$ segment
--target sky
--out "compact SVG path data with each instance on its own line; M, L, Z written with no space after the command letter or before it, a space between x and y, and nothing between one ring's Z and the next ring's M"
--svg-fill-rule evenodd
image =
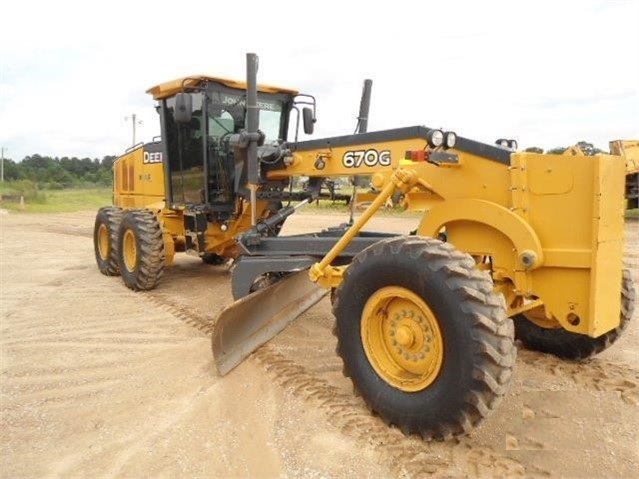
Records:
M120 154L132 144L132 114L136 115L136 141L149 141L161 132L152 97L145 92L149 87L182 76L201 74L245 79L247 51L260 55L258 82L296 88L317 98L317 122L313 139L352 133L355 128L363 79L373 79L369 131L419 125L455 131L461 136L492 144L497 138L516 138L521 148L568 146L584 139L605 150L610 139L639 138L639 0L403 1L253 1L128 1L90 2L21 0L0 5L0 143L6 158L20 160L31 154L98 158Z

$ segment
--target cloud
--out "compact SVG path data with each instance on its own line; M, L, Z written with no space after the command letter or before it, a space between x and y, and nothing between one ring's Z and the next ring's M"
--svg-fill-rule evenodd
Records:
M631 102L637 103L639 96L639 92L628 89L624 91L606 92L595 94L566 95L561 97L539 98L529 106L545 109L555 109L569 107L586 107L591 108L600 104L608 103Z
M550 147L586 139L601 147L610 139L637 134L639 66L635 60L639 34L635 24L639 14L639 2L563 1L410 2L398 3L328 1L302 7L299 2L245 2L241 10L230 4L192 0L176 9L175 3L146 1L90 3L61 0L52 3L25 0L3 7L3 28L0 33L0 142L15 160L33 153L97 157L120 153L131 144L131 124L124 119L135 113L141 121L135 138L149 140L160 132L153 101L144 91L154 84L196 72L244 79L246 51L260 54L259 81L293 87L318 97L318 122L315 137L344 134L354 131L362 82L368 77L374 81L369 129L381 129L420 124L455 129L461 135L488 142L502 136L518 138L520 143Z

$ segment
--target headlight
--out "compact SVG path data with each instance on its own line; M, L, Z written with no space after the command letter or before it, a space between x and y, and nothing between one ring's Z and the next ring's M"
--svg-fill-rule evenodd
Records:
M444 133L440 130L430 130L427 134L427 141L431 147L438 147L442 145L444 141Z
M444 134L444 138L445 138L444 144L446 148L452 148L456 145L457 137L456 133L452 132L449 131Z
M516 140L510 139L499 139L494 143L499 146L503 148L509 149L513 151L515 151L518 149L518 145Z

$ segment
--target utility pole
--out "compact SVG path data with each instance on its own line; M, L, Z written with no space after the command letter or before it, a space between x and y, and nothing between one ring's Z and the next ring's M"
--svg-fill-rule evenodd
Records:
M4 156L5 148L3 147L1 147L0 162L0 182L4 182Z
M143 121L136 121L136 115L135 113L130 116L125 117L125 120L129 121L129 118L131 119L132 125L132 145L133 147L136 143L136 124L141 126L142 122Z

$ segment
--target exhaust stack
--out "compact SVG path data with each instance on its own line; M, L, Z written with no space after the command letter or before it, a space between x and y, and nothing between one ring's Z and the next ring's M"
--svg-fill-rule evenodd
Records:
M259 179L259 167L257 155L257 150L259 138L258 132L259 124L259 112L257 102L257 73L259 60L257 55L253 53L247 53L247 129L249 144L248 142L247 159L248 163L247 168L249 188L250 189L251 223L255 227L257 220L257 212L256 208L257 198L257 190Z

